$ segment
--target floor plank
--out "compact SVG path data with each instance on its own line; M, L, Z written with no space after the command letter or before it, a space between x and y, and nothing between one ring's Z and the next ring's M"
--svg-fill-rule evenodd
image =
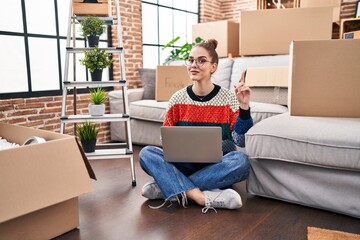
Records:
M235 184L234 189L239 192L243 200L243 208L236 210L225 210L219 209L217 213L210 211L206 214L201 213L201 207L192 203L185 209L175 204L170 207L165 207L157 210L151 209L147 205L160 205L162 201L148 201L141 196L141 186L152 179L142 171L136 159L141 146L134 146L137 184L136 188L131 186L130 168L129 159L103 160L92 160L91 164L98 178L93 184L94 188L93 192L80 196L80 227L55 239L62 240L78 240L97 239L101 240L124 239L154 239L158 240L167 239L240 239L244 240L283 239L292 239L307 240L307 227L311 226L355 233L360 234L360 219L354 218L339 214L280 201L251 195L247 193L245 183Z

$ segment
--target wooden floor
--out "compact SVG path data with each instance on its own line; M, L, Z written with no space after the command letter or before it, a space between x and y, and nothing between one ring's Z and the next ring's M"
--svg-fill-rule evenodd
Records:
M201 207L194 204L189 204L188 208L184 209L178 205L174 205L156 210L150 209L148 205L160 205L162 201L148 201L141 196L141 186L151 179L144 173L139 166L137 158L141 146L134 146L135 153L137 186L131 187L130 166L128 159L110 160L92 160L91 164L99 180L93 182L94 191L80 197L80 227L57 238L59 240L70 240L80 239L85 240L154 239L158 240L167 239L228 239L265 240L280 239L303 240L307 239L307 227L309 226L343 231L360 234L360 219L353 218L343 215L293 204L271 199L248 195L244 183L237 184L233 187L242 195L243 207L237 210L228 210L218 209L218 213L210 211L206 214L201 213Z

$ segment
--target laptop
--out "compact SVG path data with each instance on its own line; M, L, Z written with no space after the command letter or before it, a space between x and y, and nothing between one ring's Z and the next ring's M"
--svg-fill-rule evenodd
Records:
M170 162L180 162L203 163L211 163L220 162L223 156L222 149L222 132L221 127L193 126L162 126L160 130L161 130L162 143L165 161Z

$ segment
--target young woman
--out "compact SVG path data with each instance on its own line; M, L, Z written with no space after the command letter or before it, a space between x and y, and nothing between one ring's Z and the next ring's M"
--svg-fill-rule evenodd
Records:
M244 135L253 124L249 105L251 90L241 81L232 91L212 83L211 76L216 71L219 59L215 50L217 46L217 40L211 39L193 46L186 64L189 77L193 80L193 84L176 92L170 99L163 125L168 126L199 126L203 125L210 126L221 126L222 130L223 142L222 146L224 155L221 162L211 164L189 163L169 163L164 160L162 148L151 146L144 147L139 154L140 165L145 172L155 179L145 184L142 189L142 195L149 199L165 199L165 201L181 201L184 208L189 198L203 207L204 214L209 209L221 208L236 209L242 206L241 196L236 192L228 187L247 178L249 169L249 163L246 154L236 151L236 145L244 147Z

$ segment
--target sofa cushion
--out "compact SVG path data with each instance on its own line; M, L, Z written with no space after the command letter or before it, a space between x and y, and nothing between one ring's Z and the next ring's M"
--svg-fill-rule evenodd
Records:
M141 68L143 69L139 69L140 78L143 85L144 90L143 95L143 99L155 99L155 83L156 71L155 69L151 69Z
M228 58L219 59L219 61L218 68L212 76L212 81L216 84L228 89L229 89L230 85L230 81L233 63L234 63L233 59L229 58Z
M166 109L168 105L168 101L160 102L153 100L141 100L139 101L131 102L130 105L130 114L131 118L156 122L163 122L165 115Z
M255 124L263 120L264 119L280 114L288 112L288 108L284 106L276 104L265 103L257 102L250 102L251 111L251 115L253 119L254 124Z
M340 118L318 117L312 117L290 116L287 112L264 120L253 126L246 134L246 150L250 158L263 159L269 159L281 161L286 161L330 168L336 168L360 171L360 118Z

